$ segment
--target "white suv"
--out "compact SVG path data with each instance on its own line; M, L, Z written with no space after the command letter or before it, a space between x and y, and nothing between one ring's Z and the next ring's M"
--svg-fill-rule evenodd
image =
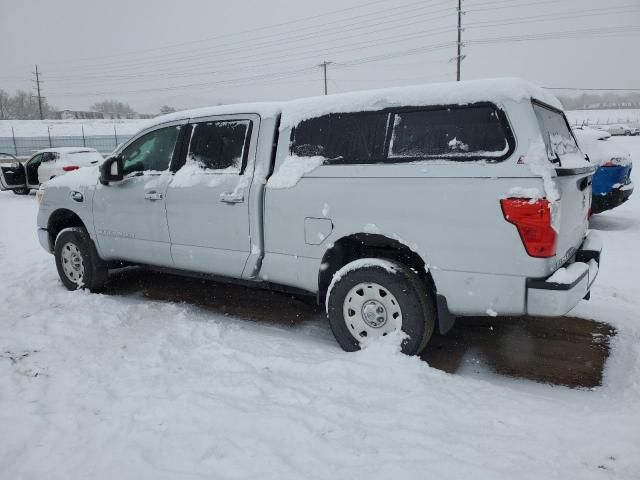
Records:
M36 152L23 164L14 161L13 169L9 175L9 186L0 180L0 186L4 189L11 188L14 193L21 195L28 194L31 189L37 189L39 185L51 179L83 167L100 164L104 159L98 151L92 148L82 147L59 147L40 150ZM17 183L21 186L16 187Z

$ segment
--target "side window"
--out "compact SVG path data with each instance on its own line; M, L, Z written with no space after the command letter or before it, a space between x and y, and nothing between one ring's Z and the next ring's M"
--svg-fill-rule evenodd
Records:
M54 161L58 158L58 154L54 152L44 152L42 155L41 163Z
M533 107L547 151L548 159L553 162L559 156L561 157L566 154L578 151L578 147L566 119L565 115L560 111L546 107L537 103L533 103Z
M510 147L508 134L505 126L506 120L494 106L475 106L433 109L418 111L399 112L394 115L393 129L389 147L388 161L437 158L460 160L493 159L503 159L507 154Z
M124 165L124 174L140 171L163 171L168 169L180 130L181 126L173 126L152 131L144 135L136 140L124 149L121 154Z
M32 165L37 166L41 164L42 160L43 154L37 154L29 160L29 164Z
M215 121L198 123L193 126L187 157L187 161L194 161L200 164L203 168L213 170L223 170L229 173L241 173L250 137L251 123L248 119L238 121Z
M291 151L294 155L304 157L320 156L325 158L333 164L362 164L382 162L383 158L386 129L389 114L385 112L365 112L363 113L345 113L331 114L303 121L292 131Z

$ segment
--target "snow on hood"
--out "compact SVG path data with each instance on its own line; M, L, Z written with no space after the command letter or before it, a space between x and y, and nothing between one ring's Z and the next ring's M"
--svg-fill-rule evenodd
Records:
M71 189L78 189L78 188L97 184L99 177L99 167L97 166L92 166L82 167L76 170L66 173L67 174L57 176L43 184L47 187L67 187Z
M549 92L525 80L514 78L493 78L479 80L439 83L354 92L341 94L306 98L291 101L283 104L280 130L293 126L304 120L335 112L353 112L369 110L380 110L385 108L408 105L414 106L431 105L445 105L466 104L485 101L499 103L505 100L520 101L535 98L561 110L561 103Z
M631 156L629 152L619 145L608 140L610 134L593 129L584 130L576 129L574 131L580 147L583 152L587 154L594 165L601 165L615 157L620 165L627 165L631 163ZM598 132L603 134L598 135L592 132Z

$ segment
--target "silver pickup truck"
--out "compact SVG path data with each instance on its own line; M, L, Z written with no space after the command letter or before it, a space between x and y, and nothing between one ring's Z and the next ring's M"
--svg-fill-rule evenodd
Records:
M457 316L500 315L564 315L588 294L598 272L601 244L588 227L593 167L579 149L558 101L542 89L517 79L496 79L361 92L278 103L228 105L161 116L122 146L98 168L84 168L45 183L39 191L38 235L43 248L54 254L60 278L66 287L99 290L108 279L108 269L123 262L313 294L326 307L332 331L341 347L351 352L388 333L401 331L403 352L416 355L426 346L435 329L446 333Z

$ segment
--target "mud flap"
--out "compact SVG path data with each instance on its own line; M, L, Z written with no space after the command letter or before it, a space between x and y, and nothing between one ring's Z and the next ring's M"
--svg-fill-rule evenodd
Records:
M454 326L456 317L452 315L449 311L446 298L444 296L437 294L436 297L437 308L438 322L438 329L440 334L445 334L449 332Z

